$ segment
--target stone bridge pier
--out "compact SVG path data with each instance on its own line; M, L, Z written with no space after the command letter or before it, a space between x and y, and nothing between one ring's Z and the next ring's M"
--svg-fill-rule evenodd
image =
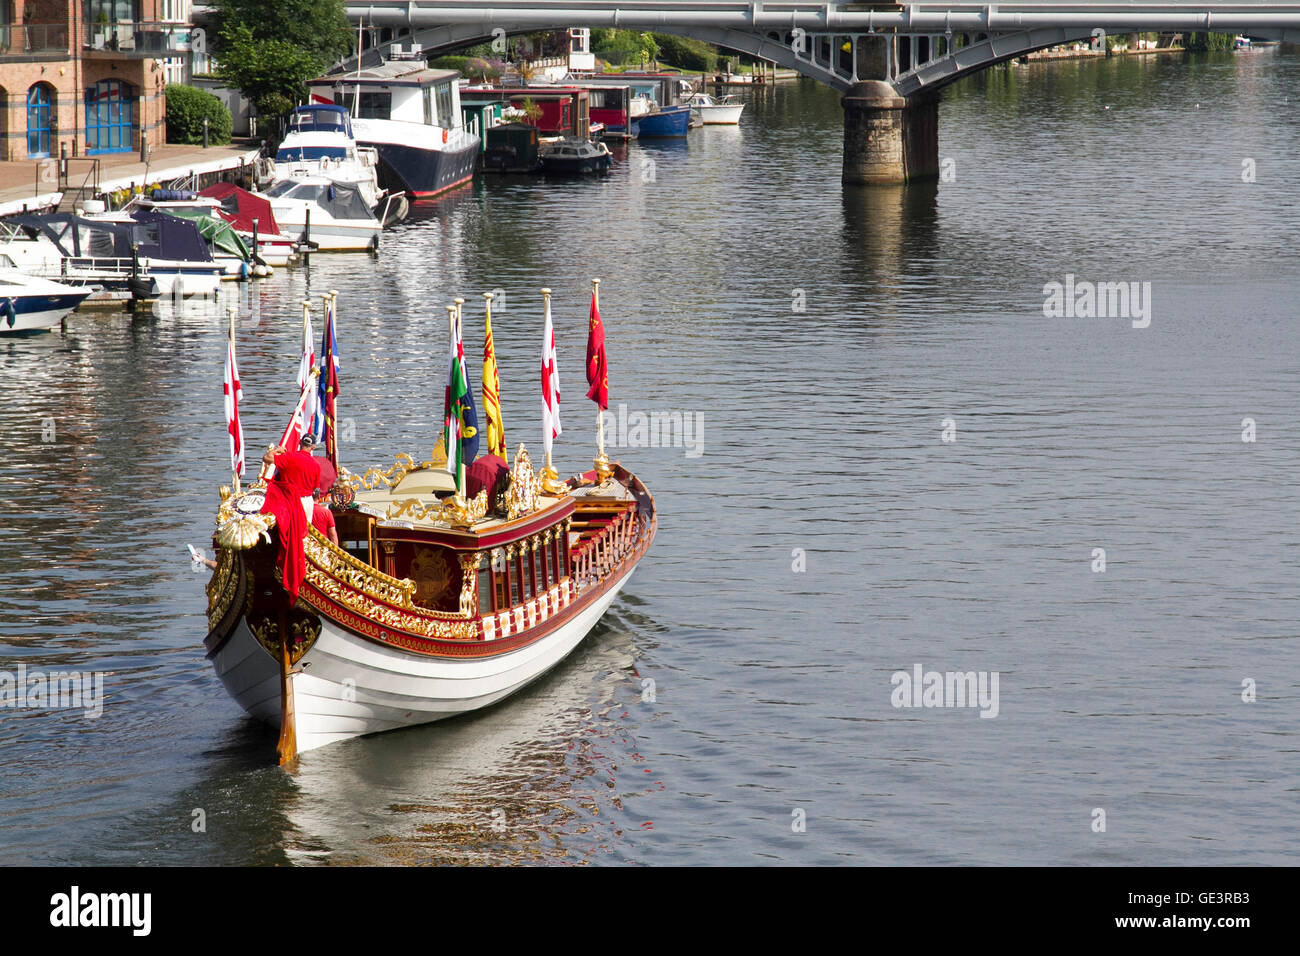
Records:
M888 36L859 37L855 50L857 80L842 99L844 122L843 183L858 185L893 185L939 177L938 137L938 91L924 91L905 97L887 79L894 71L896 39ZM859 79L873 76L879 79Z

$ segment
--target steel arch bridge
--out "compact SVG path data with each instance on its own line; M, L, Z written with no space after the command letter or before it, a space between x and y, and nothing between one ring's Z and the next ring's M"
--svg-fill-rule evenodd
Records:
M432 53L521 33L581 26L632 29L681 35L727 47L813 78L846 95L845 181L892 182L938 175L936 94L946 85L991 66L1053 45L1137 32L1227 32L1300 43L1300 4L1253 0L1214 4L1189 0L1046 0L1042 2L814 2L810 0L487 0L391 0L369 3L347 0L346 9L350 21L389 31L391 38L362 52L362 65L376 65L391 44L416 42ZM873 148L891 137L895 142L882 152Z

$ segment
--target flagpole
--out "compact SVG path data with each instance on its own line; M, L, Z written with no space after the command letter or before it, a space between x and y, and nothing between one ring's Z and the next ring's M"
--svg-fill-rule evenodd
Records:
M228 307L229 329L229 351L232 357L235 353L235 334L237 310L237 306L232 305ZM240 479L239 470L232 461L233 479L233 494L237 497L240 493ZM235 385L233 379L230 384L232 402L237 403L238 396L234 393Z
M334 371L336 360L335 356L337 303L338 290L330 290L328 294L328 302L325 321L329 344L329 367L322 366L322 374L327 375L326 397L327 409L322 409L326 424L326 446L327 458L338 474L337 398L333 383L337 382L337 377ZM322 293L323 300L327 297Z
M552 425L551 416L552 412L549 408L544 426L545 465L542 472L543 490L550 495L559 495L565 492L566 488L558 483L558 474L553 467L551 446L553 442L551 434ZM543 370L545 370L545 362L553 349L554 335L553 324L547 323L551 325L549 338L544 344L546 350L543 355ZM543 297L545 314L549 319L551 291L548 287L543 287L540 291ZM554 414L558 414L559 397L557 394Z
M454 437L448 417L453 411L451 404L452 397L449 391L447 398L447 405L444 411L444 442L447 463L449 467L453 459L453 439L459 446L459 427ZM447 306L449 329L449 354L454 347L455 341L457 307L453 304ZM459 483L460 476L458 468L452 475L458 486L452 500L458 505L464 502Z
M595 463L598 471L600 470L602 463L607 466L608 460L605 453L602 411L598 404L596 413L597 421L598 457ZM593 294L593 300L597 313L599 313L599 285L601 281L598 277L591 279Z
M455 333L453 337L453 342L460 343L460 351L463 351L463 321L462 310L465 299L457 297L453 299L455 306ZM458 454L459 464L457 478L458 496L467 501L465 494L466 484L465 474L466 466L462 455ZM462 362L461 367L461 373L468 384L468 376Z

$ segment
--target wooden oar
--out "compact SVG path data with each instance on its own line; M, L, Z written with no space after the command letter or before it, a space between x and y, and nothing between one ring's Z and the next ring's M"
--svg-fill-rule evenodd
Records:
M285 609L280 609L279 614L279 628L281 648L281 734L277 745L278 763L282 766L296 759L297 754L296 731L296 722L292 684L290 679L291 657L291 648Z

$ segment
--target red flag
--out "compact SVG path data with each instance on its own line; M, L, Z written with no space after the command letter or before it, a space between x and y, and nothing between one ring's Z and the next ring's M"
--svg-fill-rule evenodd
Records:
M604 329L599 313L596 295L593 291L589 320L589 332L586 361L587 377L590 387L587 393L587 397L597 403L601 410L608 409L608 381Z
M238 403L242 396L242 392L236 360L232 318L232 323L228 346L228 353L223 386L228 435L230 440L231 463L233 472L243 478L245 472L244 441L242 427L239 416Z

